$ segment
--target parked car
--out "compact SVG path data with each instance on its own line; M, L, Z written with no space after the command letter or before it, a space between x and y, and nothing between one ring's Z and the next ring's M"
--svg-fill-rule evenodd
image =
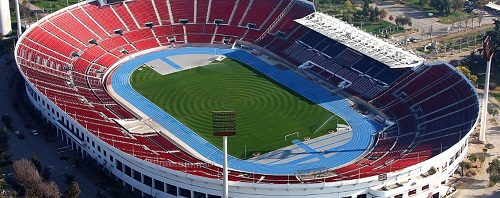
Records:
M15 131L14 134L17 135L18 138L20 139L24 139L24 135L18 131Z
M36 129L32 129L34 130L31 130L31 132L34 136L38 136L39 134Z
M464 11L468 13L470 13L475 9L473 7L469 6L464 6Z

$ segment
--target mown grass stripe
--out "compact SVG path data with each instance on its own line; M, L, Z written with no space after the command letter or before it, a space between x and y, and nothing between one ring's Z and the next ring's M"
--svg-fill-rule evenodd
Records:
M227 59L221 62L216 62L209 65L162 76L158 74L153 70L147 67L134 71L131 77L131 85L135 90L204 138L218 148L222 147L221 138L212 136L211 121L211 111L216 110L236 110L238 135L229 138L229 154L239 158L243 158L245 144L247 147L247 157L250 157L252 152L266 153L292 144L293 137L284 142L284 136L297 131L300 133L300 141L305 137L313 138L327 134L326 129L336 129L336 119L331 119L318 133L312 133L334 114L293 91L251 68L236 61ZM339 123L345 123L345 121L339 118Z

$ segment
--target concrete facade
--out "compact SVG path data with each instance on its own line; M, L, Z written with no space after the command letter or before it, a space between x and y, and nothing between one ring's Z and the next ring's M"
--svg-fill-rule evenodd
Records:
M0 0L0 35L3 36L8 34L12 31L11 24L9 1L10 0Z

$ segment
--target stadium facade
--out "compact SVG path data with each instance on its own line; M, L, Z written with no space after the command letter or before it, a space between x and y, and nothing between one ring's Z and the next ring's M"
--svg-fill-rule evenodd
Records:
M9 0L0 0L0 36L4 36L8 34L12 31L11 24L10 9L9 4Z
M140 108L130 103L124 95L118 96L112 89L114 72L124 64L137 58L158 51L200 46L228 49L234 47L256 50L279 61L293 71L321 87L367 107L377 114L371 119L382 128L371 137L370 146L348 163L329 167L322 170L294 174L270 173L265 170L246 171L243 167L230 169L229 195L233 197L415 197L441 196L447 190L445 184L467 152L469 136L477 124L479 109L478 96L470 82L456 69L444 62L427 63L419 57L395 47L373 36L326 15L317 12L310 2L298 0L238 0L234 1L216 0L136 0L101 6L95 2L83 2L58 11L31 25L18 41L15 51L18 67L26 81L26 90L31 101L44 117L56 127L59 137L84 157L92 158L125 186L152 197L219 197L222 193L221 166L193 148L189 141L177 135L147 128L143 131L126 127L127 123L155 123L154 119L144 120L145 114ZM341 153L355 152L346 150ZM360 132L353 128L353 133Z

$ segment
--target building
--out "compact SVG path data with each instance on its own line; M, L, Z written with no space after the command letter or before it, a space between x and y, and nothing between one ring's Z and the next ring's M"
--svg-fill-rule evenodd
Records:
M348 105L347 100L366 105L378 114L371 120L349 110L347 119L353 131L353 140L342 156L349 161L338 165L327 158L321 169L316 163L275 165L256 163L235 159L230 163L229 190L230 197L423 197L443 195L448 189L443 185L465 157L468 146L468 137L477 124L479 109L478 96L470 82L459 72L445 62L426 63L422 58L393 46L375 37L336 19L317 12L310 2L299 0L240 0L234 1L212 0L164 1L153 0L123 1L102 6L96 2L82 2L51 14L31 26L18 41L15 52L18 66L26 81L26 90L31 101L47 120L57 127L59 136L83 156L90 156L124 184L148 197L219 197L222 193L221 167L216 158L221 154L210 145L202 145L199 139L184 130L182 124L168 118L154 107L132 94L127 95L127 80L115 76L125 74L121 70L150 54L167 50L180 50L184 53L203 53L207 47L236 52L224 55L255 65L256 57L239 49L253 49L293 69L282 75L299 75L310 79L294 86L322 87L321 93L328 92L327 101L333 105L331 89L344 98L341 102ZM313 98L321 95L311 89L303 93ZM356 145L362 145L364 149L356 150ZM166 130L154 130L159 126Z
M9 34L12 30L11 25L10 11L9 6L9 0L0 0L0 36Z

